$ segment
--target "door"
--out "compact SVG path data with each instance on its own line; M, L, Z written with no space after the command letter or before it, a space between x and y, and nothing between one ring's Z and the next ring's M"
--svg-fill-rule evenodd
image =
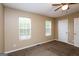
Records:
M68 20L66 19L62 19L64 20L58 20L58 40L64 42L68 43Z
M74 18L74 45L78 47L79 47L79 18Z

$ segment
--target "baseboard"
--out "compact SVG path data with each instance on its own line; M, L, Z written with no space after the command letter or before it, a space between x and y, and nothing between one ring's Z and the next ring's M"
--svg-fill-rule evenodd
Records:
M3 53L7 54L13 52L24 49L32 47L37 45L42 44L53 41L54 39L53 40L49 40L44 42L42 42L35 44L28 46L21 48L9 51L6 51Z
M71 43L67 43L69 44L74 46L75 45Z
M63 42L69 44L74 46L75 45L71 43ZM57 41L59 41L58 39ZM61 40L61 42L62 42L62 41Z

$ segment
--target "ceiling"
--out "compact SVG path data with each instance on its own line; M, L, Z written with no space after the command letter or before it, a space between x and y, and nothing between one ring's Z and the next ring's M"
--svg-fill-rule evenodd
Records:
M62 11L61 9L57 11L53 11L57 8L56 6L52 6L52 4L50 3L4 3L3 5L7 7L8 7L21 10L30 12L35 13L42 15L44 15L50 17L57 17L65 15L71 13L79 11L79 4L72 5L68 6L70 7L70 9L66 11Z

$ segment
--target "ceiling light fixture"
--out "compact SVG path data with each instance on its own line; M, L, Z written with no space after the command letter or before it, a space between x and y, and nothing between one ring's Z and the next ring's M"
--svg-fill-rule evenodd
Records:
M68 9L68 5L63 5L62 8L62 10L67 10Z

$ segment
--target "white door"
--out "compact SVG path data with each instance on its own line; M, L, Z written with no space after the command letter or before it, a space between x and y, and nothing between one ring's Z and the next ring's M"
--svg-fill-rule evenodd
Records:
M64 20L58 20L58 40L64 42L68 43L68 20L66 19L62 19Z
M74 18L74 45L78 47L79 47L79 18Z

